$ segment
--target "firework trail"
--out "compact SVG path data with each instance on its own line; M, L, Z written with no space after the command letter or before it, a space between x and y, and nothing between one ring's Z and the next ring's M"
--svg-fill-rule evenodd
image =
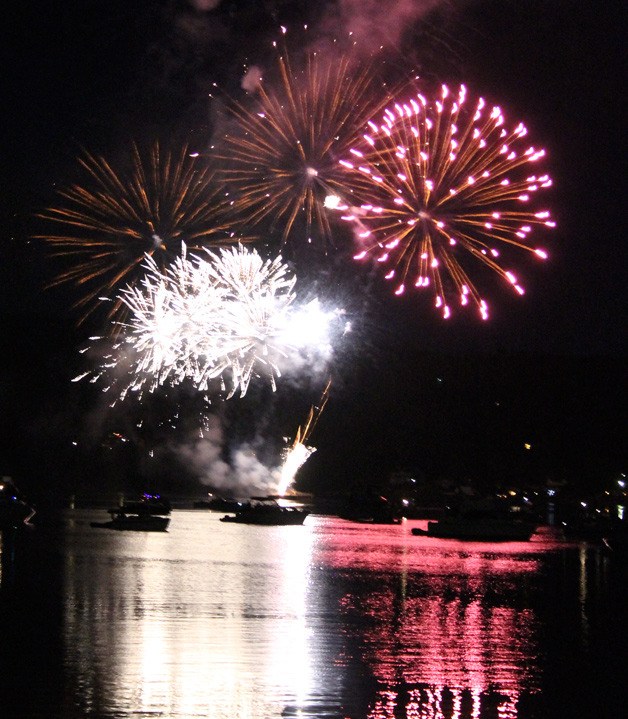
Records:
M163 271L151 256L146 258L144 268L145 276L140 284L121 291L119 298L129 311L129 319L120 325L122 330L96 370L79 376L77 380L89 375L94 382L103 378L112 380L104 391L115 385L122 400L132 391L141 395L165 384L177 385L189 379L198 391L211 391L211 381L219 378L221 392L230 384L227 399L238 391L244 397L253 376L265 377L274 391L282 371L289 372L307 365L310 372L317 357L325 363L331 354L330 327L341 311L324 312L317 299L298 304L295 289L296 278L279 258L264 261L256 251L239 246L212 253L206 249L206 258L187 255L185 245L180 257ZM90 338L97 343L103 338Z
M304 226L306 240L311 243L313 234L323 245L331 241L330 220L323 206L325 196L339 190L343 182L342 169L337 162L361 136L360 129L369 117L383 108L385 100L381 100L381 90L375 91L372 71L368 67L358 71L351 63L348 56L334 57L312 51L306 54L304 65L296 67L285 48L277 56L275 70L278 76L267 82L260 76L256 85L257 95L253 107L239 103L230 103L236 122L235 129L224 136L227 163L224 172L225 181L238 193L238 215L246 227L266 220L281 231L281 246L286 244L295 225Z
M331 384L331 378L325 388L317 405L310 408L306 422L298 428L292 445L287 449L281 469L281 475L279 484L277 488L277 494L284 496L293 481L299 469L316 449L305 444L313 431L328 401Z
M353 223L359 250L354 259L370 257L387 269L386 279L395 281L395 294L401 295L410 283L417 288L432 288L436 305L447 319L451 313L449 298L463 305L474 303L485 320L489 309L467 272L467 260L477 260L510 283L520 295L525 291L513 272L502 265L499 253L508 246L523 249L544 260L548 254L531 241L533 226L555 227L547 209L533 209L535 195L552 184L548 175L529 168L545 156L545 151L526 144L527 128L521 123L509 131L500 108L488 106L482 98L476 101L468 97L465 85L454 94L444 85L437 100L430 101L421 94L387 108L379 121L369 121L365 133L340 163L346 173L345 181L351 191L326 197L326 206L343 212L343 219Z
M179 254L183 242L193 249L245 240L234 236L229 219L230 199L214 182L212 170L192 155L186 146L176 151L164 150L157 142L145 151L133 144L130 158L118 168L102 157L85 152L78 160L85 175L84 184L75 184L59 191L60 205L41 212L38 216L59 231L36 236L51 245L55 255L65 258L68 266L51 282L51 286L72 282L85 291L77 304L84 320L99 304L94 301L102 295L112 299L120 287L137 281L142 275L145 255L153 256L160 266ZM117 298L109 314L112 318L123 305Z

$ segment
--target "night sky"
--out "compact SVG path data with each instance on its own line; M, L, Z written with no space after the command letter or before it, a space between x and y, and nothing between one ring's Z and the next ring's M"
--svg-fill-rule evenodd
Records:
M533 0L399 1L386 3L388 25L361 8L371 4L349 1L247 0L95 1L84 3L20 3L5 20L3 46L7 84L4 94L3 172L0 306L3 340L1 383L3 435L1 470L36 495L138 486L146 469L132 449L109 446L113 430L127 434L139 417L158 417L164 408L131 406L103 419L104 401L97 390L69 383L83 362L77 351L97 328L95 319L80 326L73 305L81 291L71 287L45 289L59 268L44 243L30 238L41 230L35 214L55 201L55 189L73 181L80 148L112 156L137 137L175 138L201 151L211 143L216 108L209 96L214 83L237 95L245 64L265 66L280 24L296 29L306 22L313 37L345 36L353 28L365 51L384 43L378 57L393 80L413 73L452 84L462 82L502 106L508 117L524 120L536 142L548 150L547 167L555 183L547 199L559 226L544 238L551 257L544 265L521 258L518 268L528 290L523 298L491 284L492 320L483 322L469 311L443 322L422 295L399 298L349 264L339 272L327 270L324 261L303 269L315 278L318 294L332 293L350 313L355 332L339 346L332 368L334 380L330 400L311 441L318 449L302 470L304 488L330 491L370 483L397 469L430 478L565 479L584 488L599 487L626 470L625 435L625 156L622 125L625 5L611 0ZM253 435L266 437L269 455L297 427L325 384L324 377L299 387L280 385L275 396L261 386L228 407L215 408L224 424L225 448ZM131 438L135 449L165 441L154 423L153 434ZM165 458L159 474L165 485L185 470ZM193 415L200 398L187 397L186 410Z

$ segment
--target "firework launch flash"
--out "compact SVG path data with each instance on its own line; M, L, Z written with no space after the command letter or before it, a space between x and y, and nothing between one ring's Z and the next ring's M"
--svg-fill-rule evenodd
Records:
M331 384L331 378L327 383L318 404L311 407L305 423L298 427L293 443L286 451L281 470L281 476L279 485L277 489L277 494L284 495L294 480L298 470L306 461L316 448L305 444L309 439L328 401Z

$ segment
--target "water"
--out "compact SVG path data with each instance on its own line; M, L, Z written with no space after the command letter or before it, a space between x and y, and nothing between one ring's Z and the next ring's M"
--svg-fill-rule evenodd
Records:
M168 533L113 532L88 526L102 512L68 511L58 523L17 537L3 536L0 582L0 716L4 719L155 719L264 719L283 716L316 719L454 719L596 717L625 716L627 611L623 586L627 569L595 545L559 542L546 532L527 543L481 544L412 536L413 521L397 526L372 526L312 515L299 527L261 527L220 523L218 513L175 509Z

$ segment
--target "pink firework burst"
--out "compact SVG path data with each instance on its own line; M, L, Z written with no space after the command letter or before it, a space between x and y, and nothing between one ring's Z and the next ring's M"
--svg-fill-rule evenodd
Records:
M554 227L549 210L535 206L538 195L553 184L550 176L537 169L546 152L528 143L526 126L520 123L510 130L500 108L469 97L463 84L455 93L443 84L437 99L431 100L419 93L386 109L379 121L370 120L365 132L340 163L347 175L347 195L327 198L326 205L342 212L343 219L353 224L359 248L355 260L369 258L381 264L397 295L404 293L409 286L434 292L436 306L446 318L450 316L452 304L475 305L484 319L488 318L488 307L468 273L474 259L499 275L521 295L525 291L513 271L503 265L502 251L513 246L546 260L548 253L532 240L535 226Z

